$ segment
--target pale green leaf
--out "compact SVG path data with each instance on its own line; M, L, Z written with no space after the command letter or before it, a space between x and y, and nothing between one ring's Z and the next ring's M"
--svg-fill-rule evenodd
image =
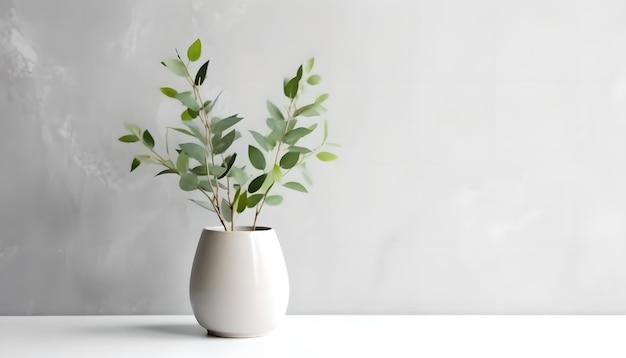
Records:
M187 71L185 66L183 62L178 59L176 59L170 58L163 61L161 63L171 71L175 74L182 77L187 77Z
M272 196L268 196L265 200L265 202L267 205L274 206L281 204L283 200L283 197L279 195L270 195Z
M274 166L272 169L272 175L275 182L281 182L283 176L282 171L278 165L274 165Z
M321 76L317 75L312 75L307 79L307 83L311 85L316 85L320 83L321 81Z
M222 138L219 138L219 136L214 136L212 140L213 148L213 152L216 154L221 154L225 152L232 144L236 138L236 131L232 130Z
M320 152L316 154L316 156L317 158L322 161L327 162L335 160L338 158L335 154L328 152Z
M180 102L191 110L191 111L198 112L200 111L200 105L199 105L194 97L191 92L187 91L188 92L182 92L177 94L176 97Z
M206 149L198 144L194 143L184 143L179 145L182 151L186 152L190 157L195 159L196 160L201 164L205 164L206 162Z
M295 144L298 140L312 132L312 130L307 128L301 127L300 128L296 128L286 133L284 137L284 142L290 145L291 145Z
M140 136L141 131L139 127L135 124L131 123L125 123L125 127L129 130L130 133L138 137Z
M199 185L198 178L195 174L191 173L186 173L181 175L179 182L179 187L184 191L191 191L197 189Z
M176 167L177 171L181 174L185 174L188 171L189 167L189 157L187 153L183 151L179 155L176 162Z
M284 183L283 186L287 188L301 192L307 193L308 192L306 188L301 184L296 182L287 182L289 183Z
M232 115L232 116L219 120L215 121L217 122L212 123L211 128L214 133L222 132L236 124L244 118L240 117L236 116L238 115Z
M193 199L188 199L192 202L198 205L203 208L208 210L212 212L215 212L215 209L211 203L206 201L201 201Z
M278 107L274 105L269 99L266 103L267 108L272 118L279 120L285 120L285 119L282 113Z
M314 57L310 57L303 65L303 68L306 73L312 72L311 71L314 65L314 61L315 61Z
M206 176L207 174L207 167L204 165L199 165L192 168L190 170L191 172L199 176Z
M252 131L252 130L248 132L250 132L255 140L263 150L268 151L270 150L270 146L267 142L267 141L266 137L255 131Z
M223 216L224 220L228 221L226 222L230 222L232 221L232 217L233 215L231 207L227 200L223 198L221 204L221 212Z

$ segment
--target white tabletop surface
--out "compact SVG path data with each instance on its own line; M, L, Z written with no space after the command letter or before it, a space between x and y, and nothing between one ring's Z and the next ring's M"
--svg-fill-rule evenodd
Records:
M230 339L207 336L192 316L0 316L0 358L43 357L47 358L148 357L217 357L221 358L240 357L298 358L303 357L472 357L525 358L548 357L626 357L626 316L287 316L278 330L266 337L243 339Z

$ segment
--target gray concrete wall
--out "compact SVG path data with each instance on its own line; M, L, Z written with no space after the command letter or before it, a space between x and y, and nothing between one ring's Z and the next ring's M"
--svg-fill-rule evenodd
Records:
M280 100L282 79L313 54L331 97L328 103L332 140L341 143L340 161L312 166L315 183L310 194L286 193L285 205L265 211L261 222L278 230L289 269L292 289L289 313L626 313L626 44L625 3L616 0L546 1L453 0L323 1L275 0L161 1L0 0L0 314L154 314L191 313L186 290L191 262L201 228L218 224L211 215L192 205L169 178L153 178L154 171L144 167L129 176L128 165L137 148L117 143L125 122L134 121L162 138L162 126L175 122L180 108L158 92L158 87L176 83L158 62L199 37L212 60L206 91L225 89L220 111L242 113L252 128L263 124L266 99Z

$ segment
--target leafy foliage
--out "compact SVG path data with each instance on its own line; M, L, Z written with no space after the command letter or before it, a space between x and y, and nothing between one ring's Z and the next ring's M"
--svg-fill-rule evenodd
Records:
M124 125L129 132L118 139L125 143L140 142L149 153L135 156L132 160L130 171L134 171L142 164L155 164L163 167L156 175L177 174L179 189L189 192L196 192L203 196L203 200L189 199L194 203L216 214L225 230L234 230L236 216L250 210L254 212L253 228L264 205L280 205L284 198L280 195L270 193L276 188L284 188L306 193L308 189L298 180L284 181L299 170L305 183L310 187L311 181L306 166L307 160L314 156L324 163L337 159L336 155L327 151L328 125L324 120L322 133L316 137L313 133L318 132L318 119L326 110L323 104L328 98L328 94L324 93L317 96L314 101L306 101L306 90L321 83L321 76L312 72L314 67L314 58L310 58L297 68L295 75L282 83L286 102L283 106L266 100L268 116L265 121L267 132L249 131L253 141L247 148L247 163L241 163L241 157L234 150L234 143L242 137L236 126L244 119L236 114L224 117L215 116L212 111L219 99L219 95L211 100L203 100L200 89L206 79L210 61L198 62L202 55L202 42L198 39L187 48L185 61L176 51L177 56L160 62L172 73L185 79L190 88L182 91L169 87L161 87L160 92L165 96L175 100L184 107L180 115L182 127L167 127L164 149L165 154L158 152L154 137L149 131L131 123ZM178 139L185 139L170 151L169 133L175 133ZM191 65L198 66L196 71Z

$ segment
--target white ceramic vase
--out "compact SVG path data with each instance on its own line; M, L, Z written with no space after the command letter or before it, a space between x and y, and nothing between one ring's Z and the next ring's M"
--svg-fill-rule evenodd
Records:
M193 312L199 324L208 330L208 334L225 337L253 337L265 335L273 330L286 312L289 296L289 288L288 277L285 262L275 230L265 227L258 227L253 231L248 227L240 227L233 231L224 231L222 227L204 228L200 237L193 264L190 283L190 296Z

